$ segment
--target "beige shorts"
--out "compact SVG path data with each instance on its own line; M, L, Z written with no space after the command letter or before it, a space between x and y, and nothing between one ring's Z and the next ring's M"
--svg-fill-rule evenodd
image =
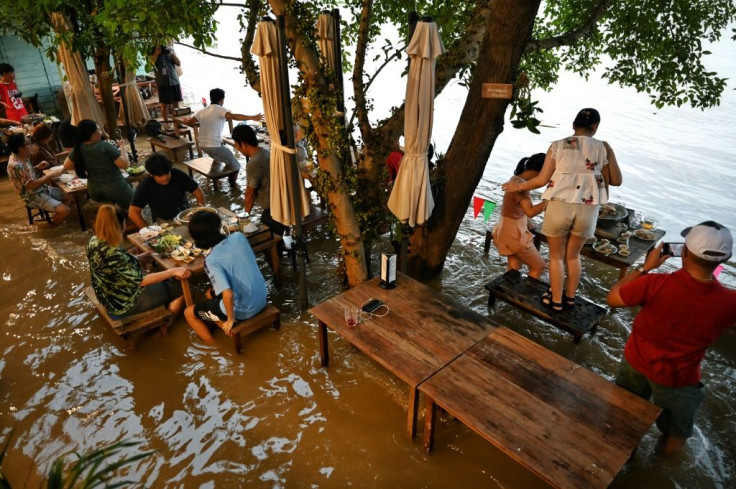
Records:
M595 205L578 203L569 203L561 201L550 200L546 208L544 220L541 229L542 234L549 237L562 237L570 234L587 239L593 237L595 230L598 217L599 205Z

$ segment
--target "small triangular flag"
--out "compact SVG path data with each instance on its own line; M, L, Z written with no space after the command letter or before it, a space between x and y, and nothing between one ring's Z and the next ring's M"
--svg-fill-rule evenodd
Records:
M483 198L476 196L473 197L474 219L476 219L480 211L483 206L485 201Z
M483 206L484 212L484 221L487 222L492 214L496 206L496 203L490 201L486 201Z

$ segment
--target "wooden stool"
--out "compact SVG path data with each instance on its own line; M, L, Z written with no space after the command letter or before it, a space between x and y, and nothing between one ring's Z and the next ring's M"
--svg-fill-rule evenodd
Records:
M152 152L156 152L157 148L170 153L174 162L181 163L188 151L190 159L194 158L193 151L193 143L176 137L162 135L157 137L151 137L149 141L151 145Z
M28 218L29 225L33 225L36 222L51 222L51 218L49 213L43 209L37 208L33 208L26 206Z
M133 335L145 332L157 327L161 327L163 333L166 331L166 324L172 315L170 311L163 305L153 309L138 314L125 317L121 319L112 319L107 312L106 309L97 299L92 286L84 288L84 292L96 308L101 315L113 329L115 333L125 339Z
M252 318L242 321L236 322L229 334L233 339L235 349L238 354L242 352L241 334L249 334L269 325L273 325L277 331L280 327L280 312L275 306L268 304L262 311ZM222 328L222 323L217 324Z
M227 177L232 187L235 183L239 169L232 168L223 162L217 161L207 156L186 161L181 162L186 166L190 176L193 176L194 171L204 176L211 181L215 190L219 189L218 184L219 180Z

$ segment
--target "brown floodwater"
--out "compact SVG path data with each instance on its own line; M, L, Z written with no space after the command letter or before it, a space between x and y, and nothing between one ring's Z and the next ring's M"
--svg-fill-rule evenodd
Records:
M216 347L205 346L181 319L166 335L152 334L141 337L130 351L97 314L81 292L90 279L83 247L91 234L81 232L75 218L56 228L27 225L24 209L5 175L0 178L0 278L0 436L5 439L14 425L16 429L2 469L14 487L37 487L53 459L69 451L82 452L124 439L141 441L140 448L157 451L122 474L149 487L456 487L541 488L547 485L460 423L443 415L439 423L434 453L426 454L419 438L410 441L405 433L407 386L337 336L331 333L332 362L328 369L320 367L316 321L299 307L298 274L282 263L283 286L277 289L262 256L258 259L269 285L270 300L283 312L280 331L263 330L245 338L245 353L236 355L228 338L219 333ZM704 379L709 387L694 436L683 453L669 461L654 453L658 434L654 427L644 438L633 459L612 483L615 488L666 487L692 488L733 487L736 415L732 397L736 382L736 335L729 332L711 350L704 365ZM501 303L491 315L493 319L611 380L633 319L632 311L618 310L605 317L596 334L575 344L567 334ZM492 250L487 257L482 255L483 220L465 220L443 273L429 285L487 315L484 282L504 269L504 260ZM312 305L340 292L336 276L336 240L320 230L310 238L309 297ZM582 295L601 303L618 272L597 262L586 261ZM237 190L216 194L204 184L209 203L241 211L243 172ZM728 265L721 279L733 288L736 281L733 264ZM204 294L205 278L194 279L195 298ZM378 249L389 249L387 239Z

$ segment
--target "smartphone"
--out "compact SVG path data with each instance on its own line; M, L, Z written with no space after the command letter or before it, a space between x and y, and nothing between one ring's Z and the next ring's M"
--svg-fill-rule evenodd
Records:
M683 248L685 243L665 242L662 249L662 255L669 255L675 257L681 257Z
M365 304L362 308L362 310L368 313L373 313L375 310L384 305L384 304L381 300L375 299L371 299L370 301Z

